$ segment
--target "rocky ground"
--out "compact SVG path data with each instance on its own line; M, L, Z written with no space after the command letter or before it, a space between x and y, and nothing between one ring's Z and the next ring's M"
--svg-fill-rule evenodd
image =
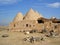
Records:
M52 37L45 37L44 34L38 33L33 33L25 35L24 33L20 32L13 32L5 30L1 31L0 32L0 45L60 45L60 36ZM28 41L26 41L22 40L26 37L28 37L28 36L41 37L42 35L44 40L36 41L33 43L32 43ZM7 37L2 36L5 35Z

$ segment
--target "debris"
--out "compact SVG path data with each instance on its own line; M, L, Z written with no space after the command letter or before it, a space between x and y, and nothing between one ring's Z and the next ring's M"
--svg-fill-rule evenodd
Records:
M29 34L29 32L25 32L24 34Z
M38 31L36 30L31 30L30 33L34 33Z
M42 41L44 40L43 37L36 37L30 36L32 37L27 37L23 39L25 41L29 41L31 43Z
M33 36L31 36L30 41L32 43L34 43L34 40Z
M9 37L7 36L9 35L6 34L2 35L2 37Z

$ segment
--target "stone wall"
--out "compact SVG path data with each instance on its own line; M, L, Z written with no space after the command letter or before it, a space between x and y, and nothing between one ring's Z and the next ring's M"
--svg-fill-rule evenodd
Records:
M12 31L25 31L36 30L40 32L44 29L48 31L54 30L56 32L60 32L60 23L52 23L52 21L47 21L43 23L38 23L38 21L34 20L25 20L17 22L12 22L9 27L9 30ZM55 27L56 25L57 27L58 28Z

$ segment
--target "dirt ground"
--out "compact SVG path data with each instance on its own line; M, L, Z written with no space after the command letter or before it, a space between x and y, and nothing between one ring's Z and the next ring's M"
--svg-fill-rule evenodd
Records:
M50 37L52 38L46 38L44 39L46 40L42 41L31 43L27 41L23 41L23 37L24 38L28 36L39 36L44 35L39 33L34 33L27 35L23 34L25 33L19 32L14 32L8 31L4 30L6 31L2 30L4 31L0 31L0 45L60 45L60 36L54 38ZM9 37L3 37L1 36L5 34L9 35L7 36Z

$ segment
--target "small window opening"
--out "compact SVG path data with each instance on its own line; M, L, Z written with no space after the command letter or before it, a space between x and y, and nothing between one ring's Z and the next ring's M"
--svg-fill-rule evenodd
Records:
M57 25L55 25L54 27L56 30L57 26Z
M31 25L28 26L31 27Z
M35 26L34 24L33 27Z
M28 24L26 24L26 27L28 27Z
M44 23L44 21L42 20L38 20L38 23Z
M16 26L14 23L14 28Z

